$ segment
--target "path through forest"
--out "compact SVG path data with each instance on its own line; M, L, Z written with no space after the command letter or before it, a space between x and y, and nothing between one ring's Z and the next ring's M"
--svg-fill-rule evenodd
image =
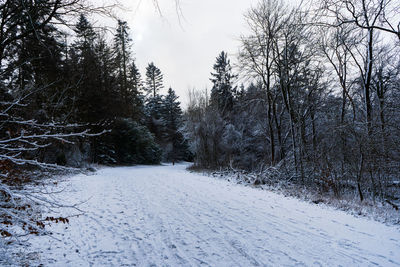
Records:
M356 218L341 211L302 202L273 193L204 176L186 171L186 164L172 166L165 166L105 168L90 176L80 175L67 179L59 185L66 188L58 197L73 202L89 199L81 207L87 214L71 219L68 225L58 224L49 229L55 232L54 237L31 237L29 251L39 257L44 266L286 266L366 266L371 265L400 266L400 230L361 218Z

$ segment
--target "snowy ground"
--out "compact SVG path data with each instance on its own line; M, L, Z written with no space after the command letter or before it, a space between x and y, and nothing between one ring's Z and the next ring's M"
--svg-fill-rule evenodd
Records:
M100 170L93 176L78 175L60 184L67 189L58 196L73 202L90 199L80 207L86 211L86 215L71 219L70 225L56 224L49 229L55 232L54 238L43 236L30 238L31 245L27 251L39 258L45 266L296 266L400 266L400 232L398 228L388 226L362 218L356 218L343 212L306 203L269 192L187 172L186 165L172 166L109 168Z

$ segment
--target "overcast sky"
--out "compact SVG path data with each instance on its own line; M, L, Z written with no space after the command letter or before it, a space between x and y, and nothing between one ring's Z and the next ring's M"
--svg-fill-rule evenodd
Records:
M228 52L232 60L237 52L239 44L238 39L246 30L243 15L250 6L255 4L257 0L180 0L183 17L180 24L173 0L159 0L162 16L158 14L154 7L152 0L119 0L130 10L126 12L119 12L119 16L128 21L131 31L132 38L134 42L133 49L137 64L144 78L145 68L150 61L160 68L164 75L164 81L165 87L162 93L165 94L169 86L175 90L184 106L186 105L188 88L195 88L201 90L212 87L209 80L213 65L218 54L223 50Z

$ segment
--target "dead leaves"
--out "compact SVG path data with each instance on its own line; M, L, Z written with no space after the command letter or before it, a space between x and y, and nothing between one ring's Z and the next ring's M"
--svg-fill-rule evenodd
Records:
M69 223L69 219L68 218L60 217L57 218L53 217L46 217L45 221L53 222L58 223L60 222L65 224L68 223Z

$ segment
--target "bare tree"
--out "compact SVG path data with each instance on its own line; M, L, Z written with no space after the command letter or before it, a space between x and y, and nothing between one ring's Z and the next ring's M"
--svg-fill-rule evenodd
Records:
M278 136L279 146L281 150L281 160L283 157L284 151L282 141L282 135L281 130L277 121L276 106L276 93L273 89L273 85L277 77L274 68L275 53L274 52L276 41L279 37L284 26L288 19L288 10L281 1L267 0L259 2L257 6L250 9L245 16L247 23L251 31L251 36L241 36L242 47L239 56L239 66L245 76L251 79L259 79L262 83L266 94L266 98L260 98L259 101L266 100L267 115L268 121L270 150L272 166L276 162L275 133L274 124L278 131Z
M351 103L354 103L349 96L347 88L345 88L343 66L340 56L350 56L350 63L355 65L355 70L349 70L346 66L347 72L357 76L353 81L353 85L360 84L362 91L360 97L364 105L362 110L364 115L365 134L359 133L358 137L359 143L358 184L360 199L363 199L359 183L364 179L364 172L368 173L372 189L376 196L376 183L380 183L380 178L375 179L379 174L380 165L385 165L381 161L377 151L383 151L379 147L379 140L383 140L385 120L384 115L385 91L389 83L383 76L383 69L378 62L386 52L379 47L385 47L384 43L389 43L387 38L381 38L380 33L394 33L399 37L400 22L396 11L400 8L398 1L384 0L365 0L349 1L343 0L339 1L323 0L319 25L323 26L326 31L333 31L338 33L340 44L341 53L330 54L326 49L322 49L326 57L330 62L339 78L342 89ZM381 137L377 137L375 114L379 114L382 132ZM377 97L379 105L373 104Z
M333 26L340 26L344 24L352 24L365 30L376 30L396 35L400 40L400 19L398 15L398 11L400 8L399 2L394 0L355 0L357 1L343 0L338 1L330 0L322 0L322 8L328 12L326 15L330 18L335 18L336 22L326 22Z
M364 98L366 117L367 130L370 134L373 113L372 106L371 86L374 64L374 50L378 41L377 31L393 33L400 37L400 20L395 27L393 20L399 20L397 12L400 8L398 1L386 0L361 0L353 1L341 0L342 1L322 0L322 10L325 10L322 14L323 19L322 24L340 28L345 24L351 24L355 30L359 28L358 34L362 37L362 41L365 45L365 52L359 50L355 52L349 47L349 41L343 43L348 49L359 70L364 92Z

